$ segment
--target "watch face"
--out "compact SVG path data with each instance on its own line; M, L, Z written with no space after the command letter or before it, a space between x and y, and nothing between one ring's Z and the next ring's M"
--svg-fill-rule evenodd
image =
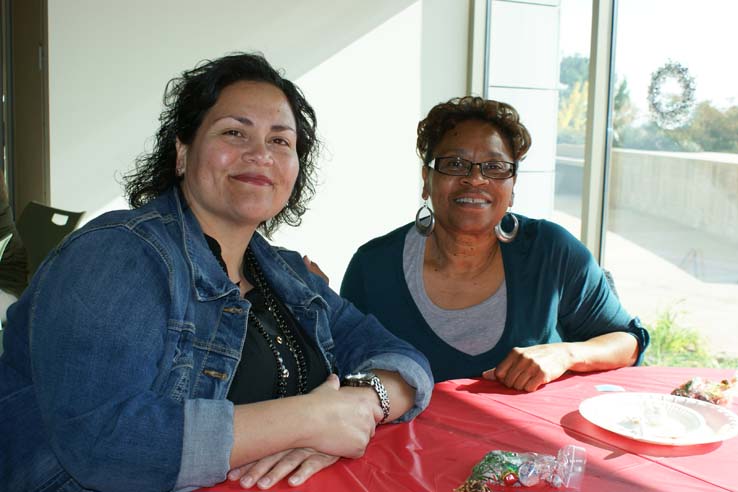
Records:
M354 384L363 384L361 383L368 384L375 376L375 374L369 371L367 372L363 372L351 374L345 376L344 381L349 384L353 383Z

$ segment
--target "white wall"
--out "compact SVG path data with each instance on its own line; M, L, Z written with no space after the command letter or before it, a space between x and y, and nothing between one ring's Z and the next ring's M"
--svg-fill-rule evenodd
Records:
M215 3L188 0L105 2L94 0L49 1L49 66L51 201L54 207L88 211L91 217L107 209L124 207L119 176L130 170L135 157L149 148L156 128L164 86L169 79L203 59L217 57L234 50L260 51L301 87L316 111L325 149L321 162L318 192L300 229L282 228L273 241L308 254L325 269L337 289L347 262L357 247L367 240L411 220L420 201L420 165L414 151L416 123L434 103L464 94L466 88L469 6L465 0L294 0L275 3L256 0L225 0Z

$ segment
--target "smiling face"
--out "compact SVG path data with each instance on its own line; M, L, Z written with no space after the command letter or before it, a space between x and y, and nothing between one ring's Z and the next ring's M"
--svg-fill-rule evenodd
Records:
M276 215L286 205L294 186L299 168L299 162L296 150L297 139L295 118L288 101L283 92L275 86L262 82L239 81L224 88L216 102L207 112L191 143L187 145L177 141L177 170L184 173L181 186L187 202L206 233L212 234L231 227L253 229Z
M479 166L474 166L469 176L450 176L442 174L423 166L423 176L424 182L423 197L431 199L438 227L452 234L494 234L493 229L500 221L512 203L512 194L515 178L496 180L481 176ZM467 120L461 122L447 132L433 151L433 157L457 156L475 162L495 160L513 161L511 148L509 143L494 125L479 120Z

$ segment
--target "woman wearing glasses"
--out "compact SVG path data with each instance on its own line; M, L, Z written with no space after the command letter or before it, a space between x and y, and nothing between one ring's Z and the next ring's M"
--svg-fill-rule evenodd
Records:
M568 371L605 370L639 363L649 340L647 331L623 309L600 268L586 248L563 228L545 220L532 219L508 212L513 203L517 169L531 144L531 137L513 106L477 97L463 97L435 106L418 126L417 150L424 164L422 168L424 204L415 221L361 246L350 262L340 292L361 310L376 315L389 330L412 343L429 358L436 381L465 377L497 379L510 388L533 391Z

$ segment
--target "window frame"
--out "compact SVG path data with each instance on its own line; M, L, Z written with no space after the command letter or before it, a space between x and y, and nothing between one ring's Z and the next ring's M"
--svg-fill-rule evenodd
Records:
M582 192L581 228L580 233L581 241L590 251L598 263L603 262L607 221L608 180L610 165L610 153L612 145L613 84L614 74L617 0L592 0L592 21L589 66L589 84ZM492 0L470 0L468 94L482 94L484 98L489 98L489 83L490 35Z

